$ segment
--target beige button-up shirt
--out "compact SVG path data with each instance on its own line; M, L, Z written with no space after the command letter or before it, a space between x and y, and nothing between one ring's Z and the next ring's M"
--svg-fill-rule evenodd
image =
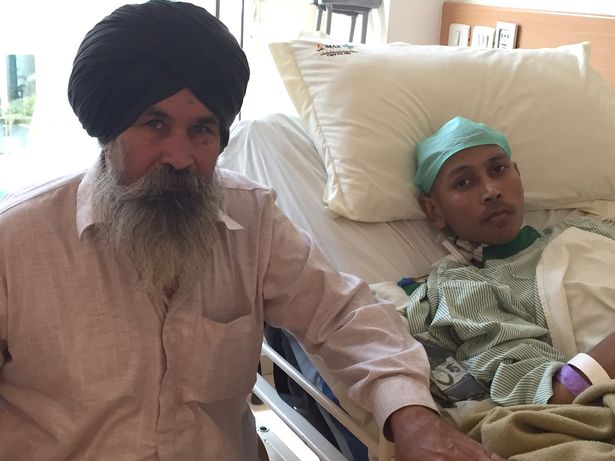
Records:
M380 424L396 409L411 403L434 407L428 391L428 366L422 348L404 332L392 306L374 303L367 286L352 276L341 276L332 270L305 233L297 230L274 204L275 194L232 172L220 171L224 198L218 226L220 237L197 285L179 288L168 305L139 279L129 260L92 238L90 228L96 225L91 209L91 173L62 179L9 198L0 205L0 460L238 460L256 459L256 434L247 398L254 383L264 322L289 329L309 351L322 357L333 374L347 384L350 398L374 413Z

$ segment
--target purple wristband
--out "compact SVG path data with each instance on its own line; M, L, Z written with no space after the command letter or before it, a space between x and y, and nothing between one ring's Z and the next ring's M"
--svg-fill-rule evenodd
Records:
M586 389L591 385L579 374L579 372L575 368L567 364L560 368L554 376L554 379L558 381L566 387L575 397L582 393Z

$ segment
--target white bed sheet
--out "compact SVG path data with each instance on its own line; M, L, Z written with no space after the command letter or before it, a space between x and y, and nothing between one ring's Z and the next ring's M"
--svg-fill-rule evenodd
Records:
M283 114L274 114L257 120L241 121L232 129L230 142L218 161L219 166L237 171L264 185L273 188L278 194L277 204L295 224L311 234L321 250L337 270L357 275L369 283L396 281L405 276L417 277L428 273L432 265L446 254L429 222L425 220L410 220L381 223L356 222L334 215L326 210L322 198L326 180L326 171L315 147L303 127L299 118ZM528 212L525 220L539 229L574 213L564 210L544 212Z

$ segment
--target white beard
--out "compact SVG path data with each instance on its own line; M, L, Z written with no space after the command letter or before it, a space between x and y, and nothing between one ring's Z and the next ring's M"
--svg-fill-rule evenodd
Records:
M100 224L98 238L107 243L116 251L127 255L132 261L142 280L151 282L155 287L171 296L180 283L191 283L202 270L203 266L219 236L216 228L220 199L219 187L216 173L208 182L198 175L186 170L178 171L167 165L151 171L132 184L123 185L118 182L120 175L113 171L110 164L102 153L95 181L94 200L95 211Z

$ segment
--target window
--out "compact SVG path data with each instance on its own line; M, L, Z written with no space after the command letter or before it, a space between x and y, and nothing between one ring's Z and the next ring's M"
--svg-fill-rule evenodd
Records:
M4 60L0 61L0 153L5 154L20 153L24 151L29 132L36 97L35 62L33 55L13 55L6 55Z
M85 33L99 20L116 7L127 2L116 0L100 0L89 2L74 0L59 0L52 2L43 2L36 0L3 0L0 4L1 21L0 34L0 194L84 168L92 164L98 152L98 143L84 132L73 113L67 98L67 84L76 50Z
M75 54L83 37L97 22L116 8L133 0L56 0L50 3L37 0L1 0L0 7L2 22L0 29L0 194L63 175L88 168L99 154L98 142L86 135L67 101L67 84ZM251 68L251 78L242 112L243 118L252 118L271 112L295 112L278 76L267 46L269 40L295 38L300 31L313 31L316 23L316 9L309 0L192 0L212 13L219 7L221 19L244 46ZM346 25L339 24L346 36Z

